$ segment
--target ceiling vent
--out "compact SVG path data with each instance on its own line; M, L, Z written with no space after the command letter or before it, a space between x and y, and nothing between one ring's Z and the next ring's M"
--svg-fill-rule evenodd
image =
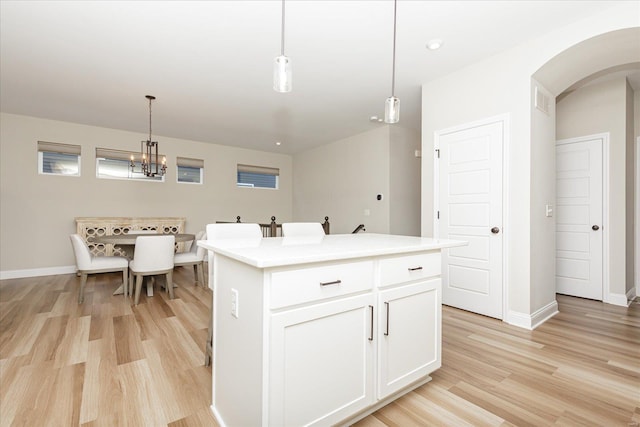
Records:
M535 89L535 107L549 116L549 107L550 97L541 90L536 86Z

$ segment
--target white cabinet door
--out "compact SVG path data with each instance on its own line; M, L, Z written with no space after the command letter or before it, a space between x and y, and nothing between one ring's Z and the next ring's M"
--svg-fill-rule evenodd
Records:
M378 398L382 399L432 372L441 366L440 332L441 328L441 296L439 291L441 278L437 278L380 292L378 302L378 334L377 332L379 354L378 363Z
M285 311L271 316L271 346L269 361L268 425L282 426L329 425L337 422L373 404L373 324L373 297L371 293Z

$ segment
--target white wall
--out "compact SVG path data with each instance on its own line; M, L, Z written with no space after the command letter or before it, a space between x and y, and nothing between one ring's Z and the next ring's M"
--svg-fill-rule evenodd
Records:
M420 183L421 169L421 160L416 155L416 150L420 150L420 135L416 132L397 126L390 126L390 180L389 198L390 220L389 233L400 235L420 235L420 211L421 189Z
M330 217L331 234L351 233L360 223L365 224L367 232L389 233L389 207L390 197L384 197L382 201L376 201L376 194L389 195L389 126L385 125L377 129L363 133L294 155L293 188L293 216L296 221L304 221L321 222L325 215ZM365 215L365 210L369 210L369 215Z
M532 132L531 112L533 107L531 85L532 76L555 56L589 38L615 30L640 26L640 17L638 3L628 2L529 41L441 78L424 84L422 90L422 150L423 154L422 193L422 235L432 235L433 189L433 175L430 168L433 163L433 136L435 131L502 114L510 114L510 125L506 180L508 201L505 234L508 256L505 279L507 290L507 320L530 316L553 302L544 300L555 292L555 281L537 282L538 278L532 272L551 264L556 252L549 249L554 237L550 227L541 226L538 216L545 214L537 205L541 201L554 200L556 192L542 181L532 181L532 174L553 173L551 166L556 152L542 151L536 153L536 164L532 163ZM633 46L622 46L632 51L631 55L639 56ZM576 78L586 77L578 73ZM563 73L557 68L554 73Z
M296 221L321 221L325 215L330 216L331 234L350 233L360 224L364 224L367 232L413 235L419 235L420 225L420 162L414 153L420 146L419 134L397 126L384 125L376 129L331 143L294 156L293 216ZM382 195L382 200L377 200L377 194Z
M68 235L75 232L74 216L166 216L186 217L186 231L193 233L203 229L206 224L220 220L232 221L241 214L243 222L268 222L272 214L281 222L292 219L292 160L291 156L158 136L161 152L167 156L168 170L164 183L97 179L95 173L95 147L136 151L147 135L123 131L2 113L0 119L0 272L4 273L17 271L69 266L75 264ZM37 140L82 145L81 177L39 175L37 169ZM236 166L239 163L280 168L280 188L276 190L240 188L236 187ZM205 164L204 185L176 184L176 156L203 159Z
M531 233L531 246L545 251L544 256L531 252L532 262L537 267L531 269L531 306L540 309L555 300L556 261L555 257L556 247L555 217L546 217L546 205L552 205L555 210L556 194L555 133L556 127L556 109L553 95L539 82L532 79L531 84L531 96L534 100L536 88L549 97L549 114L544 112L535 107L531 109L531 177L530 210L531 229L537 231ZM555 286L544 286L552 282Z
M605 206L609 219L609 246L610 250L609 277L609 292L616 294L625 294L626 248L626 165L626 96L627 82L623 76L617 79L587 86L562 96L557 103L557 121L556 136L557 140L608 132L610 133L609 156L610 161L609 186L609 205ZM628 232L629 239L634 235Z
M626 290L625 295L630 295L631 291L635 292L635 234L637 225L635 221L635 192L636 194L635 179L636 174L635 167L635 147L634 116L640 113L634 110L634 92L627 80L625 87L625 107L626 111L625 120L625 137L626 150L625 154L626 166L625 170L626 196L626 226L625 233L626 255Z

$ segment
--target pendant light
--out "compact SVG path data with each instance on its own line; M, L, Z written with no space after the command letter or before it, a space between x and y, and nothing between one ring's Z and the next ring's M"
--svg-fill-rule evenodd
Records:
M163 157L161 167L158 166L160 165L158 150L159 146L158 142L152 140L152 101L156 99L155 96L147 95L144 97L149 101L149 138L145 141L141 141L141 151L140 155L141 159L141 171L139 172L148 177L154 177L158 175L164 176L167 168L166 163L166 158ZM135 166L134 157L132 154L130 161L131 172L135 173Z
M393 124L399 121L400 100L395 95L395 67L396 45L396 33L397 11L397 0L394 0L394 16L393 39L393 52L392 75L391 97L387 98L385 104L385 123Z
M291 92L292 88L291 60L284 53L285 22L285 1L282 0L281 38L281 54L274 59L274 83L273 87L275 91L283 93Z

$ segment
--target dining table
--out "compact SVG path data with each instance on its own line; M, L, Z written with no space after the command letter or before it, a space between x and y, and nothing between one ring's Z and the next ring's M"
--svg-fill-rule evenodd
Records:
M87 240L91 243L96 243L109 244L128 247L134 249L137 237L158 236L165 236L170 234L161 234L124 234L114 235L92 236ZM187 233L179 233L177 234L173 234L176 242L186 242L195 240L195 235ZM147 284L146 288L148 297L153 296L153 286L151 281L147 280ZM114 292L113 295L120 295L124 293L124 285L120 285ZM174 282L173 287L178 287ZM133 251L130 252L133 256Z

